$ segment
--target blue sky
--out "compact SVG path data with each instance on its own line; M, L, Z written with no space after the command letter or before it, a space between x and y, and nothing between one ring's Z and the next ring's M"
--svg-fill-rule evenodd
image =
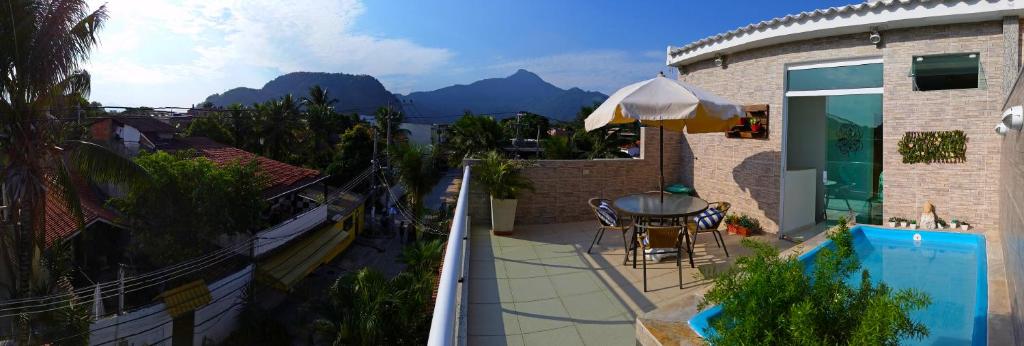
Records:
M562 88L576 87L608 93L625 84L650 77L660 71L671 72L664 66L666 45L679 46L704 37L778 16L851 3L831 0L743 1L552 1L534 0L506 1L456 0L413 1L383 0L280 1L258 0L91 0L93 6L106 3L112 17L100 35L101 44L87 65L93 77L92 98L108 105L182 106L202 101L207 95L238 86L258 87L279 74L296 71L339 72L374 75L392 92L404 93L434 89L453 84L509 75L523 67Z

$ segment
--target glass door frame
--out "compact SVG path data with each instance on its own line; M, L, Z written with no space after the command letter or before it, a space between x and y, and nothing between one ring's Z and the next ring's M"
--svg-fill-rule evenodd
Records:
M779 202L779 209L778 213L779 227L778 238L783 239L786 225L784 225L786 177L788 161L789 113L789 98L803 96L830 96L876 94L883 95L883 124L884 122L884 64L882 56L867 56L863 57L854 57L842 59L824 60L783 64L783 117L782 126L780 175ZM790 91L788 72L794 70L801 70L862 65L869 64L882 64L882 86L878 87L842 89L794 91Z

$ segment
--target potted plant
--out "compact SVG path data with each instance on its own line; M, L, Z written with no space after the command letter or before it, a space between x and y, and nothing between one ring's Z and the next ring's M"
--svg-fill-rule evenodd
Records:
M735 214L729 214L725 216L723 221L727 226L727 232L731 234L736 234L736 226L739 221L739 217Z
M901 228L905 228L909 227L909 223L908 220L901 218L899 218L899 225Z
M756 118L750 118L749 125L750 123L751 132L756 133L760 133L762 129L762 127L760 119Z
M961 230L966 231L967 231L970 229L970 225L969 223L965 221L961 221L960 224L960 226Z
M743 214L739 216L732 215L732 217L727 217L726 219L728 232L746 237L760 231L760 225L758 220Z
M955 229L960 227L960 221L956 218L952 218L951 221L951 227Z
M911 220L910 223L910 229L916 229L918 228L917 221L915 220Z
M526 167L526 162L521 160L508 160L496 151L492 151L485 154L478 164L474 165L472 174L478 182L484 185L490 196L492 232L497 235L507 235L512 233L514 227L518 195L524 190L534 191L532 181L522 174L522 169Z
M895 217L890 217L888 220L888 224L890 228L894 228L896 227L898 222L899 222L899 218Z

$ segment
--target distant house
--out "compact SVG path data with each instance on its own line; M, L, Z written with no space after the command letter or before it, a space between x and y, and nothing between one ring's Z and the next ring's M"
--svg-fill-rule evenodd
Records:
M152 151L174 139L175 135L179 132L177 128L154 117L146 116L116 116L97 118L90 126L90 134L95 141L111 144L111 148L128 157L134 157L143 149Z

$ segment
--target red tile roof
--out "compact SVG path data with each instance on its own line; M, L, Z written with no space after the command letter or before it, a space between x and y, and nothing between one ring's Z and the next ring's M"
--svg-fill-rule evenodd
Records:
M66 208L62 195L57 191L57 187L50 185L46 190L44 235L45 247L49 247L58 240L67 238L75 234L78 230L73 214ZM95 221L100 220L110 223L116 218L116 214L102 206L97 194L82 177L74 177L74 182L80 202L85 224L88 225Z
M233 147L219 143L204 137L189 137L179 139L201 155L209 159L218 165L222 165L237 161L246 162L256 159L260 170L269 180L269 186L264 189L264 196L271 197L315 181L321 173L317 170L295 166L261 156Z

